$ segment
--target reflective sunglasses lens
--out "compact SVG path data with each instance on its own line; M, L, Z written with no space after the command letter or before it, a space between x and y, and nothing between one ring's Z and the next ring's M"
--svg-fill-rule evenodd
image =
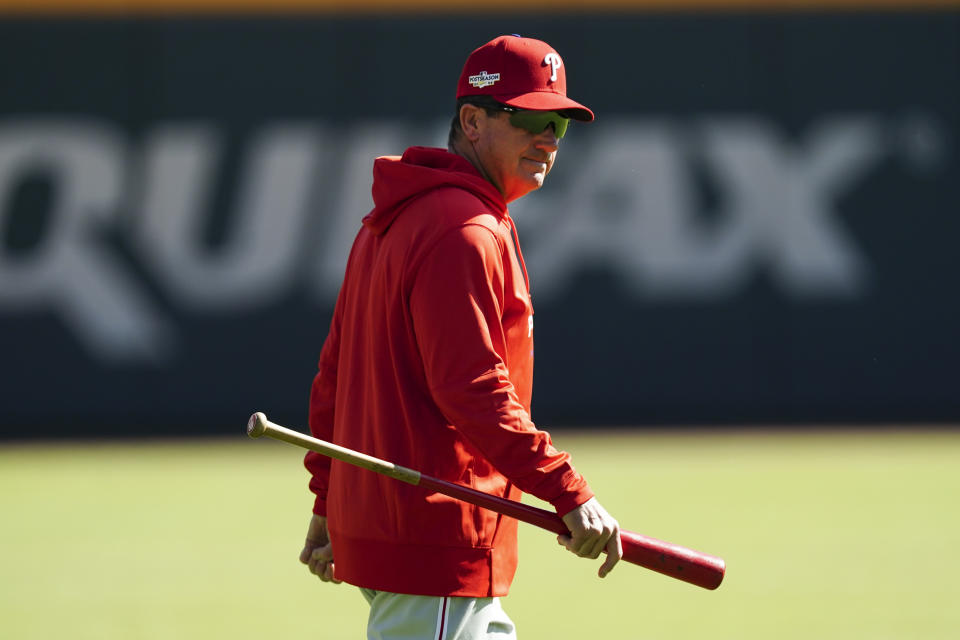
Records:
M563 138L566 132L570 119L562 117L558 115L552 121L554 126L555 133L558 139Z
M558 139L562 138L565 134L570 120L562 117L555 112L519 111L510 115L510 120L513 125L528 131L534 134L538 134L544 131L550 124L554 124L554 130L555 134Z

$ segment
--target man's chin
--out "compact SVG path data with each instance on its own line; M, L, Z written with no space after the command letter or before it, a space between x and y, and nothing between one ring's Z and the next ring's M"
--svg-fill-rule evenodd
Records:
M538 179L525 180L520 187L513 191L513 195L509 196L507 201L511 202L520 198L542 187L544 182L543 175Z
M525 182L525 186L527 189L527 193L540 189L543 185L545 181L545 174L537 174L530 177L530 179Z

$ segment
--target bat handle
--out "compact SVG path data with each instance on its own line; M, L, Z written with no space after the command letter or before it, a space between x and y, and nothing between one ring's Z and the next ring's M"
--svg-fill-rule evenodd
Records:
M256 412L250 416L247 425L247 433L250 438L260 438L266 431L266 424L267 420L265 414L261 412Z

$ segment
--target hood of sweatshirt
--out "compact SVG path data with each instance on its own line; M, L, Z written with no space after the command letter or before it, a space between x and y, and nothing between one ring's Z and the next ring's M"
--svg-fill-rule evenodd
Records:
M506 216L507 206L500 192L480 174L478 170L465 158L440 148L410 147L401 157L386 156L375 159L373 173L374 178L372 190L375 208L363 219L363 223L373 234L380 235L385 232L410 200L438 188L453 187L464 189L482 200L501 216Z

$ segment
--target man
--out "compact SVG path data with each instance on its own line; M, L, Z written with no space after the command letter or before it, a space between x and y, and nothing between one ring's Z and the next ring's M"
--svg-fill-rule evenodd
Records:
M549 435L533 426L529 414L532 387L533 315L526 272L507 203L540 187L550 170L570 118L590 122L594 113L566 96L565 71L561 57L545 42L504 35L473 51L460 77L448 150L412 147L401 157L378 158L374 165L374 207L355 240L311 392L310 427L316 436L432 475L517 501L525 491L553 504L572 534L557 540L579 556L593 558L608 552L598 574L605 577L622 555L617 522L604 510L565 453L554 448ZM305 461L316 498L301 561L324 581L356 584L371 604L368 638L513 638L515 632L498 599L507 593L517 566L516 520L308 452Z

